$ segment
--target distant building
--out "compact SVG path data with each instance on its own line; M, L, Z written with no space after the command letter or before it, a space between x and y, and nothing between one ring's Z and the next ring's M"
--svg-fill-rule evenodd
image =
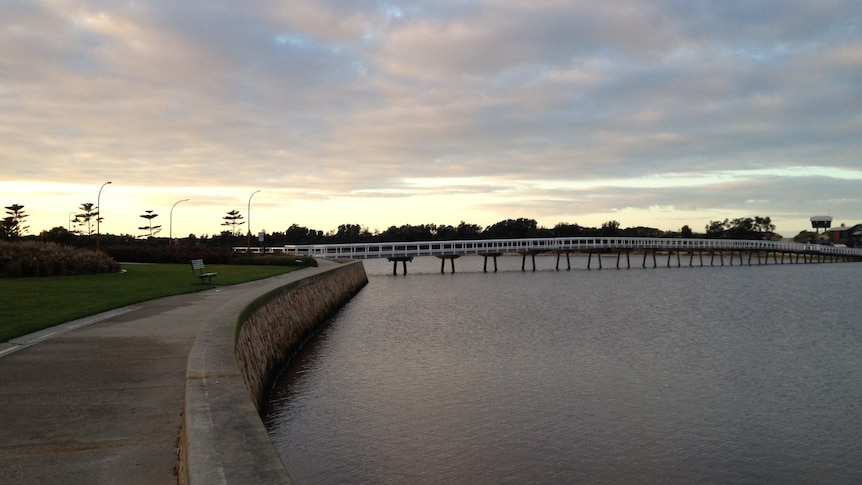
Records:
M829 236L829 243L836 245L840 244L850 247L857 247L862 246L862 224L857 224L853 226L847 226L843 223L841 226L833 228L826 229L824 233Z
M819 229L828 230L831 226L832 216L812 216L810 219L812 228L814 228L816 233L819 233Z

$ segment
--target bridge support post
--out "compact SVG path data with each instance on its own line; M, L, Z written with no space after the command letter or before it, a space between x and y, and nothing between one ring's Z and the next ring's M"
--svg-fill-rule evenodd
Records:
M489 257L493 257L494 267L494 272L497 272L497 256L501 256L501 253L480 253L484 260L483 265L483 272L487 272L487 262Z
M441 260L441 274L445 272L445 261L449 259L450 263L451 273L455 273L454 260L460 257L460 255L440 255L436 256Z
M559 270L560 257L563 252L565 252L567 264L567 270L571 270L570 257L570 252L567 250L563 251L557 251L556 254L556 265L554 269Z
M521 270L525 272L525 265L526 257L529 253L531 255L532 265L532 270L536 272L535 256L535 252L529 252L531 253L523 252L522 255L522 263Z
M402 263L403 273L405 276L407 273L406 265L407 261L412 262L413 258L412 256L401 256L397 257L392 257L386 258L393 263L393 275L397 275L397 263L400 262Z

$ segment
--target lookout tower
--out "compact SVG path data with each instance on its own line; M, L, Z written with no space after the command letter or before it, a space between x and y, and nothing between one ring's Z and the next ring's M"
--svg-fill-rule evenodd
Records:
M824 229L824 232L831 227L832 216L813 216L810 218L811 224L813 229L815 229L815 233L819 233L819 229Z

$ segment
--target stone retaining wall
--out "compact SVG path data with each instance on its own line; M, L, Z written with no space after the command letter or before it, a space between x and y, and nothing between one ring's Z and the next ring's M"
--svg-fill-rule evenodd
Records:
M248 387L259 412L265 405L274 375L283 367L290 356L315 329L339 308L368 281L361 263L352 265L334 275L318 281L303 280L301 285L293 285L265 295L251 305L241 318L244 323L240 326L236 346L236 354Z
M226 304L213 315L197 338L189 356L183 422L179 446L179 482L191 485L208 484L290 483L290 479L260 419L260 412L275 374L285 363L290 354L331 315L368 282L362 262L353 262L304 270L302 277L268 291Z

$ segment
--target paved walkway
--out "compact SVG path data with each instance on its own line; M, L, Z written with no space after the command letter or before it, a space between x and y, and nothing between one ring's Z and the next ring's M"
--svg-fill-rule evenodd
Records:
M0 345L0 484L42 484L65 483L88 484L176 484L176 449L181 422L187 358L195 338L210 315L227 302L276 287L301 277L306 271L300 270L273 278L229 287L218 287L203 292L157 299L74 322L23 337Z

